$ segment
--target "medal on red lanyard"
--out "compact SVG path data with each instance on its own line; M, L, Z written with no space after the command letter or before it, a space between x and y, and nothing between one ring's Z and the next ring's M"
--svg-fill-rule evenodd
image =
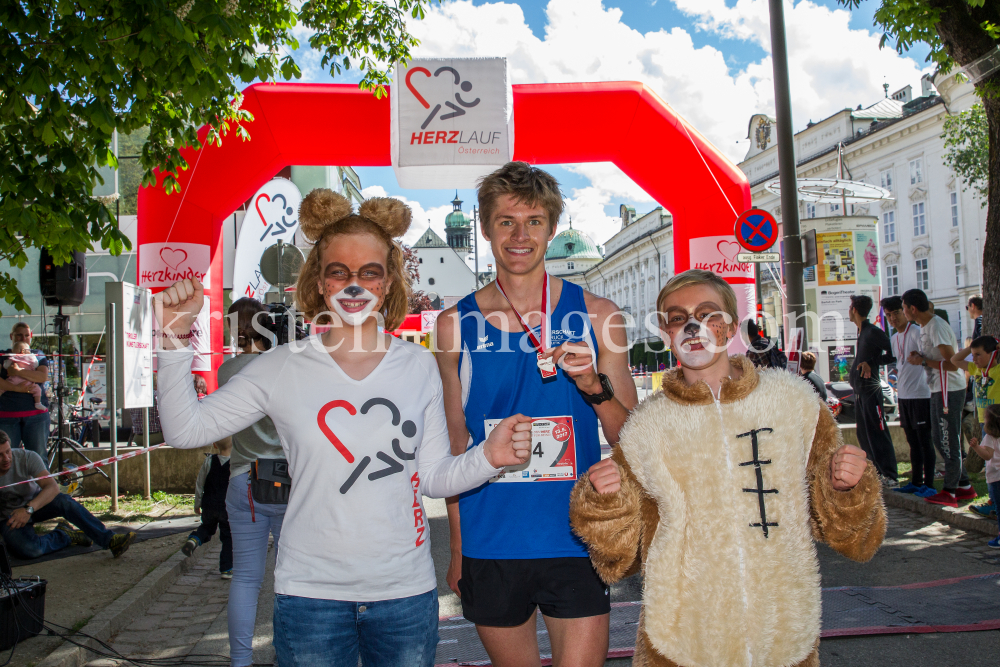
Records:
M542 294L542 316L540 328L540 336L536 337L534 333L525 320L513 305L498 279L495 281L498 289L507 301L525 332L528 336L537 351L537 365L543 379L555 376L557 372L552 356L543 358L543 352L551 347L551 333L550 329L551 309L551 304L548 273L544 277L544 284Z
M908 322L906 327L903 331L898 334L901 341L899 345L899 355L898 359L899 363L903 363L906 347L906 338L908 331L912 324Z
M1000 350L995 350L991 355L988 365L982 372L979 381L981 387L986 388L990 380L989 372L994 364L997 355Z

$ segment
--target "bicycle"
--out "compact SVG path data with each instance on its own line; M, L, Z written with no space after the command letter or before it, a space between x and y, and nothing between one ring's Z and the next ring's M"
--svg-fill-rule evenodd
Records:
M47 445L47 462L49 470L52 470L61 447L71 449L87 463L92 462L86 455L80 442L89 431L94 448L100 446L100 427L97 418L90 415L100 411L100 407L79 407L73 406L56 433L49 437ZM56 479L62 490L70 495L76 495L83 491L79 481L84 477L70 463L65 472ZM103 400L95 397L90 399L92 406L98 406ZM109 475L99 468L95 471L110 480ZM78 439L61 434L65 432L77 436Z

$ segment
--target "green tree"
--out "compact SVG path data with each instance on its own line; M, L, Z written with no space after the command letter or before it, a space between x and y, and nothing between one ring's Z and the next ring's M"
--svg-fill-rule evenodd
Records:
M944 162L960 176L965 184L964 189L972 188L983 200L982 205L986 206L988 194L988 158L989 142L988 127L984 110L981 104L970 109L947 117L944 123L944 131L945 145Z
M875 24L883 31L882 46L894 39L897 51L901 53L920 41L930 46L929 60L938 64L942 71L948 71L956 65L965 67L991 53L1000 58L996 50L1000 44L1000 3L996 0L879 0L880 4L874 15ZM1000 336L1000 69L974 83L982 102L982 112L985 117L988 148L985 178L979 180L986 186L987 224L983 255L984 332ZM847 7L858 7L862 0L837 0Z
M299 78L300 72L291 53L300 46L292 31L298 22L313 30L308 45L322 53L322 65L336 75L349 68L362 72L361 87L382 96L393 64L407 60L416 40L406 31L406 18L421 18L432 0L307 0L304 4L291 0L11 0L0 5L0 260L21 269L27 262L26 247L48 247L57 261L69 259L70 253L97 245L116 254L129 246L106 203L92 197L100 166L118 166L110 145L115 129L124 138L142 129L141 157L135 159L143 184L152 183L154 167L164 171L167 191L177 191L177 170L188 168L178 149L185 146L201 146L196 133L201 126L209 125L208 143L219 143L229 132L243 140L251 139L242 123L253 119L241 107L240 89L250 81ZM19 310L31 312L9 272L0 271L0 297Z

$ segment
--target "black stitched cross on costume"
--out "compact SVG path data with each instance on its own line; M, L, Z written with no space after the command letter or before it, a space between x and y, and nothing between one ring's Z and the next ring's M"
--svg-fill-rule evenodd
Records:
M770 464L772 460L760 460L759 453L758 433L772 433L773 429L765 427L737 435L738 438L751 437L753 460L738 464L742 466L753 465L755 468L757 487L752 489L744 488L744 492L757 494L758 498L761 522L748 524L752 527L760 527L766 539L769 533L769 526L778 527L778 522L768 522L766 514L765 495L769 493L778 494L778 489L765 489L764 486L761 465Z

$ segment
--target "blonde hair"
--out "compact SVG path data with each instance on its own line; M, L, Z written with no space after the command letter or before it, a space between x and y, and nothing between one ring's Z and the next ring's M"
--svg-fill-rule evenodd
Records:
M316 318L328 310L324 297L317 288L322 272L322 254L336 235L370 234L384 243L388 251L387 276L389 284L380 312L384 318L384 327L388 330L396 329L403 321L407 313L410 281L405 269L404 253L401 245L393 238L402 236L410 226L411 210L399 200L388 198L372 198L362 203L357 214L353 214L350 200L328 189L315 189L304 198L299 211L300 228L306 237L315 243L298 277L295 296L296 306L308 319L323 323Z
M27 353L30 353L30 345L25 341L17 341L13 343L11 348L12 352L19 354L25 354L19 351L22 347L27 349Z
M478 183L478 198L480 214L484 229L489 230L496 210L498 200L501 196L510 195L516 200L529 206L541 206L548 214L550 231L556 228L564 206L558 181L549 173L523 162L510 162L483 178Z
M668 281L660 291L656 299L657 310L662 313L664 300L672 293L689 286L698 285L709 285L717 291L722 301L722 309L732 318L730 324L736 324L739 320L736 295L732 288L726 281L716 274L706 270L696 269L691 269L676 275Z

